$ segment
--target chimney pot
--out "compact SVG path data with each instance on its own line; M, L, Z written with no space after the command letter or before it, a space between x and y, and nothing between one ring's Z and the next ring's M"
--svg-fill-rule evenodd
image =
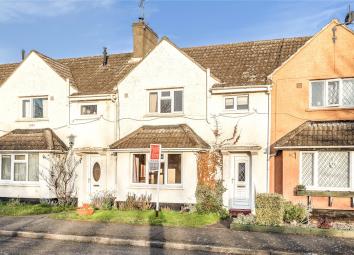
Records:
M24 49L22 49L21 53L21 57L22 61L25 59L25 54L26 54Z
M108 58L107 47L103 47L103 66L107 65L108 61Z

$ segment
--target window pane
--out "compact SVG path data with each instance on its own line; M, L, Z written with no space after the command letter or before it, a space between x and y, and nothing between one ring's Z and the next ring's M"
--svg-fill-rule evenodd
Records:
M158 93L156 92L151 92L149 95L149 112L157 112L158 108Z
M157 184L157 181L158 171L154 171L149 173L149 184ZM160 178L159 182L160 184L164 184L164 168L165 164L166 163L162 162L160 164Z
M133 157L133 183L145 183L146 177L146 155L144 154L134 154Z
M169 97L170 95L170 91L162 91L161 94L162 97Z
M234 98L225 98L225 109L234 109Z
M22 117L25 118L30 118L30 100L22 100Z
M241 182L245 182L246 176L245 177L246 173L246 164L244 163L238 163L238 181Z
M248 110L248 96L238 96L237 99L237 110Z
M47 99L41 98L34 98L33 101L33 118L44 118L46 113L46 110L44 110L44 107L47 107Z
M15 160L25 160L25 158L26 160L25 155L15 155Z
M38 153L28 154L28 180L31 181L39 181L39 155Z
M328 97L328 105L332 105L339 104L339 81L331 81L329 82L328 83L328 87L327 91Z
M174 94L174 110L175 112L179 112L183 111L183 91L175 91Z
M324 105L324 82L322 81L318 81L320 82L313 82L311 83L311 87L312 91L311 92L312 96L311 101L311 105L315 107L322 106Z
M11 178L11 156L9 155L2 155L2 159L1 174L1 179L4 180L10 180Z
M171 113L171 99L161 99L160 104L161 109L160 110L161 113Z
M343 80L343 99L342 97L343 105L346 106L353 106L354 104L354 79L350 79L352 80Z
M14 181L26 181L26 163L14 163Z
M318 183L320 187L340 187L345 188L349 187L349 152L319 152L318 159Z
M181 184L181 154L169 154L168 157L168 162L167 183L170 184Z
M314 154L312 153L303 153L302 156L302 184L306 186L311 186L314 184L313 181L314 161Z
M82 105L81 108L81 115L96 115L97 113L97 105Z

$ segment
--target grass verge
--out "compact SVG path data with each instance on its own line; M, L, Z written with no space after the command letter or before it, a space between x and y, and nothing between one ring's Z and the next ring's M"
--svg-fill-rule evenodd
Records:
M61 212L69 209L64 207L55 205L43 204L37 204L19 203L13 204L15 203L0 203L0 216L17 216L36 215L43 214L56 213Z
M219 222L220 218L218 214L209 214L187 213L183 213L175 211L164 211L160 212L158 217L155 217L155 211L151 210L143 211L123 211L115 209L110 210L97 210L93 215L89 216L82 216L78 215L75 211L66 211L50 216L56 219L73 220L85 220L89 221L110 222L128 224L158 225L165 226L193 227L201 227L207 225L214 224Z

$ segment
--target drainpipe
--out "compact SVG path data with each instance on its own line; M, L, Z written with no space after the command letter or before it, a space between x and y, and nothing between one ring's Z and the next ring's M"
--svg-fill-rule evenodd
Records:
M70 82L68 78L67 77L66 82L68 86L68 122L69 120L68 124L70 128L71 120L71 109L70 94L71 93Z
M269 178L270 172L270 139L271 121L271 86L268 86L267 90L268 100L268 114L267 133L267 158L266 177L266 192L269 192L269 186L270 176Z
M207 68L206 71L206 76L205 87L206 85L205 92L205 119L208 124L210 124L208 120L208 86L210 74L210 68Z

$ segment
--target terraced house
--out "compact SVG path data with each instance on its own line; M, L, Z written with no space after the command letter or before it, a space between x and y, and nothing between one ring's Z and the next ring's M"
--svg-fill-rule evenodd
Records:
M0 197L47 198L52 197L40 173L49 168L43 156L48 154L68 150L71 145L76 154L83 159L77 170L78 178L78 203L88 202L95 192L103 190L114 191L118 201L125 200L128 193L151 194L155 202L157 180L161 183L160 199L162 203L177 205L195 203L195 191L197 183L197 153L222 143L223 165L221 176L227 189L224 195L224 204L228 209L253 210L255 193L260 192L276 191L287 195L292 195L273 187L285 184L275 175L289 176L273 170L275 165L269 162L285 153L271 154L270 144L294 139L277 140L286 133L288 129L282 129L282 133L275 137L273 128L276 114L274 102L278 102L280 91L280 73L286 74L301 69L301 61L296 67L286 68L317 36L248 42L187 48L179 48L166 37L159 39L157 35L148 25L141 21L133 24L133 36L134 48L132 53L110 54L105 50L102 56L60 59L54 59L32 50L21 63L0 65L1 127L0 147L1 157ZM149 146L152 142L162 144L161 175L149 171ZM346 65L349 71L342 78L353 77L353 57L347 54L344 61L342 57L339 65ZM342 45L342 33L352 41L352 32L343 27L338 27L338 45ZM282 155L282 166L295 163ZM342 52L352 49L354 44L350 41ZM313 153L303 153L302 157L315 157ZM294 128L303 123L297 123L286 128ZM279 151L284 147L276 146Z

